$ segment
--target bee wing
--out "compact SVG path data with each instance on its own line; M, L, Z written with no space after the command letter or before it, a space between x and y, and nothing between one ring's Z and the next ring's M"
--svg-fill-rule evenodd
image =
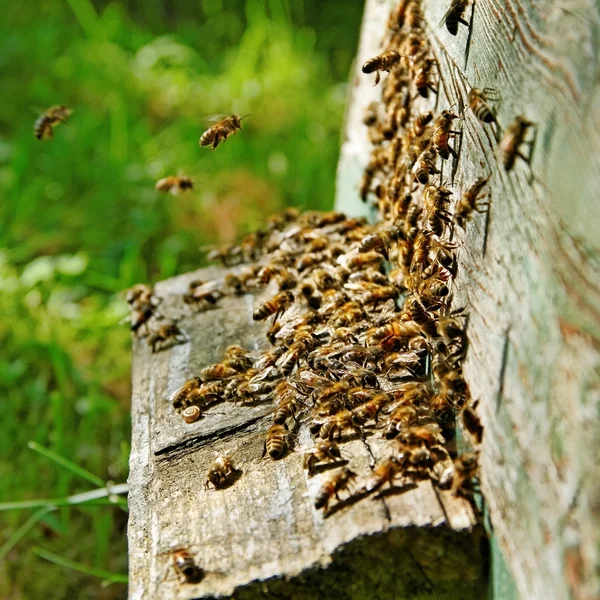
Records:
M213 114L203 117L201 120L207 124L213 125L225 119L226 117L225 115L221 114Z
M440 28L441 28L445 25L448 18L456 9L459 0L452 0L450 7L448 9L443 16L438 26Z

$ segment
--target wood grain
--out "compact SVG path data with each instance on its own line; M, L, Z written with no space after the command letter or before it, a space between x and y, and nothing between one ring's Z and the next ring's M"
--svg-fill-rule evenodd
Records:
M166 315L180 317L180 326L192 341L152 355L145 343L136 341L134 352L133 440L130 483L130 598L179 599L218 597L325 597L333 584L339 598L398 598L439 597L459 593L461 598L481 598L486 574L481 558L482 533L469 502L446 494L439 496L429 481L381 498L351 497L327 518L314 508L314 498L330 473L325 470L309 479L302 467L302 449L313 445L307 430L300 429L297 449L279 462L261 458L270 405L246 407L229 403L213 406L200 421L188 426L170 410L168 395L203 366L218 360L228 343L239 343L251 348L261 345L266 325L253 323L251 316L256 300L252 295L222 299L217 309L202 313L189 313L179 298L190 280L223 274L201 271L157 284L156 293L162 298L161 311ZM217 453L231 453L242 477L225 490L204 489L206 471ZM206 575L199 585L181 584L172 568L170 551L187 546ZM374 443L368 448L358 439L343 445L351 467L366 481L371 473L372 455L379 459L380 448Z

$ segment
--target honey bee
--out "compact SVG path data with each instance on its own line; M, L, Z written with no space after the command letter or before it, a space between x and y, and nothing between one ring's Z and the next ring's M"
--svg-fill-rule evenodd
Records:
M384 436L388 439L396 438L402 430L414 424L417 420L419 415L417 410L414 406L408 405L401 405L397 407L390 413L386 430Z
M405 15L406 23L410 29L420 29L423 18L423 13L420 5L420 1L416 0L411 0L408 4Z
M461 228L466 229L466 224L474 211L479 212L485 212L485 208L489 207L490 202L480 202L481 199L485 197L480 195L483 189L489 180L491 176L478 178L467 190L462 196L456 206L455 211L455 221Z
M451 35L457 35L458 29L458 24L461 23L468 27L469 24L463 17L470 0L451 0L451 5L442 18L439 24L440 29L444 24Z
M469 106L477 118L484 123L488 123L497 122L495 110L487 103L491 100L498 99L499 97L497 90L490 88L485 88L481 89L477 88L472 88L468 95L468 100Z
M387 483L390 487L394 487L394 480L402 473L403 469L401 462L395 457L390 457L377 464L373 472L373 479L367 487L368 492L372 492L377 490Z
M362 122L368 127L372 127L378 122L379 118L379 103L375 102L371 102L365 110Z
M398 31L402 29L404 25L406 17L406 13L411 0L401 0L398 4L391 12L389 16L387 26L388 30L394 31Z
M362 67L362 73L369 74L376 71L375 86L380 82L380 71L385 71L389 73L394 66L397 65L401 58L400 54L394 50L390 50L383 53L366 61Z
M483 427L479 418L475 412L478 404L478 400L470 406L466 406L462 411L462 421L465 428L472 436L476 444L480 444L483 436Z
M404 235L400 227L391 227L377 232L366 235L361 242L358 251L362 253L374 250L381 253L387 261L389 258L389 248L391 244L401 238Z
M182 411L181 415L184 421L189 424L193 423L199 419L202 415L201 407L193 405L195 406L189 406Z
M436 317L426 310L418 296L414 296L407 304L407 312L410 317L422 330L427 336L435 336L437 332ZM447 291L447 287L442 291ZM434 290L438 292L442 290Z
M205 382L226 379L235 376L238 372L238 370L224 363L215 363L217 364L209 365L200 371L200 378Z
M418 64L419 68L414 79L415 86L419 95L425 98L428 98L430 89L435 94L437 94L437 87L431 82L431 75L432 69L437 63L436 59L432 57L425 57Z
M519 115L507 128L500 143L500 147L503 153L503 166L508 173L513 168L518 156L530 166L533 147L535 139L530 142L524 142L528 129L536 125L532 122ZM519 148L524 143L528 144L530 147L529 157L525 157L521 152Z
M378 343L380 347L387 349L389 351L393 351L398 346L406 345L411 338L421 335L421 326L413 321L409 321L401 322L395 320L375 330L368 343Z
M225 142L229 135L237 133L237 131L242 129L241 120L250 115L248 114L241 117L234 114L222 118L209 127L201 136L198 144L203 147L212 145L212 151L222 142Z
M201 568L196 565L192 556L188 549L180 549L172 552L172 559L174 568L178 576L182 576L185 583L193 584L198 582L203 578L204 574Z
M51 107L35 121L34 128L34 135L38 140L47 139L51 139L53 136L53 128L60 123L67 123L68 118L74 111L63 105L59 105Z
M363 269L373 265L381 265L382 257L380 253L376 251L368 251L370 252L359 253L353 256L348 257L344 262L346 267L351 270ZM343 258L345 257L340 257L338 261Z
M301 293L306 300L308 305L313 309L319 309L322 303L322 295L315 289L314 285L309 282L304 282L300 289Z
M435 167L436 152L431 149L423 151L418 157L413 167L412 171L415 181L426 185L429 181L430 175L434 174L438 174L441 172Z
M283 457L286 452L290 447L292 434L291 433L285 424L284 425L274 424L267 430L262 457L268 454L273 460L277 460Z
M277 361L276 365L283 376L287 376L291 374L294 368L298 364L303 348L300 346L294 344L291 348L286 351Z
M348 489L357 478L357 474L349 469L344 468L323 485L323 486L319 491L315 499L315 509L322 509L327 512L331 500L334 496L339 502L339 493Z
M198 393L202 384L202 380L198 377L193 378L188 380L179 388L172 393L169 400L175 410L180 410L194 404L198 398Z
M142 284L137 284L127 291L126 298L131 307L131 316L123 321L130 321L130 327L133 332L137 332L143 324L146 328L146 332L149 332L148 321L153 316L155 308L161 301L154 296L152 287Z
M435 122L435 127L432 138L433 145L440 157L445 160L447 160L451 154L456 160L457 156L456 151L449 144L450 135L460 135L460 132L451 130L452 121L458 118L458 115L448 110L443 110Z
M148 345L152 348L152 352L155 353L161 349L163 349L170 345L185 343L189 341L185 334L174 321L160 327L148 337Z
M186 176L169 176L159 180L155 185L155 189L160 192L169 193L173 195L177 195L182 192L189 189L193 189L193 183L191 178Z
M304 468L308 470L308 476L311 477L315 474L316 468L319 463L342 461L342 457L340 449L337 443L332 441L324 441L317 444L304 455L303 464Z
M253 320L257 321L264 320L274 314L275 315L274 322L278 319L280 315L284 313L294 302L294 296L292 292L288 291L284 291L277 294L272 298L261 305L253 312Z
M443 444L445 440L442 436L440 426L436 423L431 423L421 426L411 426L404 430L400 434L400 439L410 445L421 445L430 446L438 444Z
M477 476L478 466L478 455L474 452L465 452L456 458L454 462L454 475L453 479L452 490L455 495L466 496L472 495L474 488L473 479Z
M205 484L205 488L207 489L211 483L215 489L221 489L231 484L233 479L240 471L234 467L231 456L227 455L223 455L216 458L209 467Z

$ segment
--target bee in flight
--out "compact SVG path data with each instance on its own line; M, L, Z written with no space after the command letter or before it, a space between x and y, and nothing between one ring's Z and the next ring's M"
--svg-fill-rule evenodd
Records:
M469 23L464 19L464 15L470 0L452 0L449 8L444 15L439 25L440 28L445 25L450 34L456 36L458 31L458 24L461 23L468 27Z
M237 133L237 131L242 129L241 120L250 115L248 114L241 117L234 114L224 117L216 121L204 132L200 138L199 143L200 146L212 146L213 151L222 142L226 141L229 135Z
M155 185L155 189L160 192L169 193L176 195L188 189L193 189L193 183L192 179L186 176L168 176L159 180Z
M73 110L64 105L58 105L50 108L42 115L37 119L34 125L34 134L37 139L40 140L53 137L53 128L60 123L67 123L68 117L72 114Z

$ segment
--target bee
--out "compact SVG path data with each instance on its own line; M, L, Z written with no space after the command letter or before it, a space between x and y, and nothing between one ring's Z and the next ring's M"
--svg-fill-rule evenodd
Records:
M286 377L291 374L294 368L298 363L300 359L301 353L303 349L301 346L294 344L291 348L286 351L277 361L276 365L283 376Z
M458 115L448 110L443 110L435 122L435 127L432 138L433 145L440 157L445 160L449 159L450 153L456 160L457 156L456 151L449 144L450 135L460 135L460 132L451 130L452 121L458 118Z
M400 439L410 445L419 445L432 446L438 444L443 444L445 440L442 436L440 426L436 423L431 423L421 426L411 426L404 430L400 434Z
M232 458L228 455L223 455L216 458L209 467L205 484L205 488L207 489L211 483L215 489L221 489L231 484L233 479L239 471L233 466Z
M257 321L264 320L274 314L275 314L274 322L278 319L280 315L284 313L294 302L294 295L289 291L284 291L277 294L272 298L261 305L253 312L253 320Z
M322 303L323 296L315 289L314 285L309 282L304 282L301 287L300 290L310 308L315 309L319 309Z
M427 128L433 119L434 116L432 111L428 111L428 112L420 114L416 117L414 121L412 126L415 137L421 137L425 135Z
M204 574L201 568L196 565L192 556L188 549L180 549L173 552L172 559L174 568L178 576L182 576L185 582L190 584L197 583L203 578Z
M381 327L376 329L370 338L369 343L375 344L378 343L380 347L387 349L388 351L392 351L399 345L406 345L411 338L421 335L421 326L413 321L405 321L403 322L395 320Z
M35 121L34 128L34 135L38 140L47 139L51 139L53 136L53 128L60 123L67 123L68 117L72 114L73 110L63 105L59 105L51 107Z
M467 496L472 495L474 488L473 479L476 477L478 468L478 455L474 452L466 452L458 456L454 461L454 474L452 486L452 490L455 495Z
M413 406L404 404L397 407L390 413L386 430L384 434L386 439L393 439L404 429L414 424L417 420L419 415L417 409Z
M423 13L420 5L420 1L416 0L411 0L408 4L405 15L405 19L407 24L410 29L420 29L423 18Z
M490 88L485 88L481 89L477 88L472 88L468 95L468 100L469 106L477 118L484 123L497 123L496 114L495 109L494 111L487 102L491 100L498 99L499 97L497 90Z
M221 290L218 289L218 283L215 281L210 281L206 282L201 280L192 280L188 286L188 292L183 295L183 301L187 304L193 304L199 309L208 307L216 304L223 294Z
M193 423L199 419L202 415L201 407L195 406L189 406L182 411L181 415L184 421L189 424Z
M159 180L155 185L155 189L160 192L169 193L173 195L177 195L182 192L189 189L193 189L193 183L191 178L186 176L169 176Z
M441 172L435 167L436 152L431 149L423 151L418 157L413 167L412 171L415 181L426 185L429 181L430 175L434 174L438 174Z
M395 31L400 31L403 27L405 22L407 9L412 2L411 0L400 0L399 4L392 10L389 16L387 26L388 30Z
M193 378L188 380L179 388L172 393L169 400L175 410L180 410L186 408L190 405L193 405L198 398L198 393L202 384L202 380L198 377Z
M304 455L303 464L304 468L308 470L308 476L311 477L315 474L317 464L320 463L341 461L342 457L340 449L337 443L332 441L324 441L317 444Z
M377 232L366 235L361 242L358 251L362 253L374 250L381 253L387 261L389 258L389 248L391 244L401 238L404 235L400 227L391 227Z
M203 147L212 145L212 150L216 149L221 142L225 142L229 135L237 133L237 131L242 129L241 120L250 115L248 114L241 117L234 114L222 118L209 127L201 136L198 144Z
M462 421L465 428L472 436L476 444L480 444L483 436L483 427L479 418L475 412L478 404L478 400L470 406L466 406L462 411Z
M455 209L455 221L462 229L466 229L466 224L474 211L479 212L485 212L485 208L489 207L490 202L480 202L480 200L486 196L481 196L481 192L489 180L491 176L478 178L467 190L462 196L458 202Z
M432 69L437 63L436 59L430 56L424 58L418 64L419 68L414 79L414 84L420 96L428 99L430 90L435 94L437 94L437 87L431 82L431 73Z
M123 321L130 321L130 327L133 332L137 332L143 324L149 333L148 323L149 319L153 316L155 307L160 303L160 300L154 296L152 287L144 284L137 284L127 291L126 298L131 307L131 316Z
M339 495L340 492L348 489L357 478L357 474L349 469L344 468L323 485L323 486L319 491L315 499L315 509L322 509L326 512L333 496L339 501L340 500Z
M295 396L289 394L282 397L278 404L273 417L274 424L279 425L284 425L286 421L290 418L294 420L296 419L297 406L299 402ZM288 385L287 382L281 382ZM275 392L277 396L277 387Z
M282 458L291 445L291 437L292 435L286 425L274 424L267 430L262 457L266 456L267 454L274 460Z
M348 257L344 262L346 262L345 266L351 270L360 270L372 265L376 265L380 266L382 261L382 257L380 253L376 251L368 251L370 252L357 253L356 255ZM338 261L344 257L340 257Z
M372 492L381 488L384 484L388 483L391 488L395 484L393 483L397 476L402 473L403 468L401 462L395 457L391 457L378 463L373 472L373 479L367 487L368 492Z
M461 23L468 27L469 24L463 17L470 0L451 0L451 5L442 18L439 24L439 29L445 25L451 35L457 35L458 29L458 24Z
M200 371L200 378L205 382L226 379L234 376L238 373L237 369L227 365L224 363L215 363L217 364L209 365Z
M152 348L152 352L155 353L161 349L167 348L166 344L173 342L177 344L185 343L189 341L185 334L174 321L160 327L148 337L148 345Z
M517 158L518 156L530 166L533 147L535 139L530 142L524 142L528 129L536 125L532 122L519 115L507 128L500 143L500 147L503 153L503 166L507 172L512 170ZM529 157L525 157L521 152L519 148L523 143L527 143L530 147Z
M394 66L397 65L401 58L400 54L394 50L390 50L383 53L366 61L362 67L362 73L369 74L376 71L375 86L380 82L380 71L385 71L389 73Z
M414 296L411 300L407 302L407 306L406 310L412 321L419 325L422 331L428 336L435 336L437 332L436 321L436 317L428 311L426 309L423 305L418 296Z

